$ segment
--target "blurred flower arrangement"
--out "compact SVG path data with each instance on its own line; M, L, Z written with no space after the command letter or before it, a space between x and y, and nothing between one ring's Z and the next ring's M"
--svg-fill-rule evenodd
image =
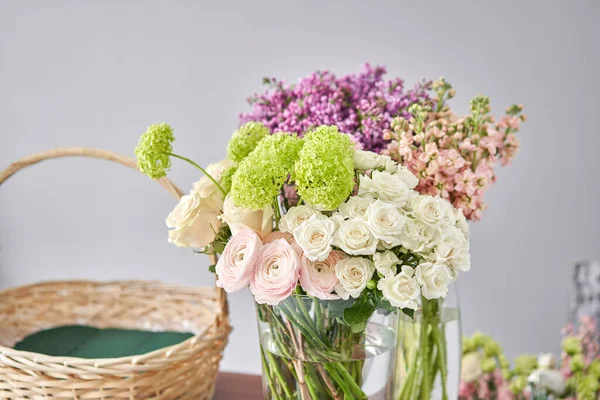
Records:
M552 354L542 354L537 357L533 355L524 355L517 357L511 367L498 344L490 337L477 332L470 338L464 338L460 391L459 400L479 400L494 399L519 400L523 399L542 400L550 399L583 400L600 400L600 334L596 329L595 320L590 317L582 317L577 330L572 323L563 329L562 353L560 367Z
M442 198L413 191L419 182L411 172L388 156L356 149L349 136L340 132L336 126L319 125L300 135L288 132L271 133L268 127L258 122L248 122L233 134L227 148L228 158L204 169L190 159L173 153L173 130L166 124L152 125L140 139L136 152L139 168L153 179L165 176L173 157L188 161L205 174L181 200L166 220L169 229L169 241L180 247L190 247L220 255L217 264L211 267L217 276L217 285L230 293L248 287L254 296L260 320L269 326L270 341L262 347L264 374L271 398L330 399L340 398L367 399L361 387L365 349L357 354L357 346L366 346L368 322L375 312L392 313L399 310L412 317L417 309L436 307L460 272L470 270L469 229L463 214ZM434 371L446 371L442 358L421 360L422 367ZM293 206L285 195L287 187L296 193ZM438 337L442 334L432 330L431 335Z
M470 220L479 220L484 209L483 193L495 180L494 169L497 163L508 165L518 150L519 142L515 135L525 118L520 105L513 105L506 110L506 114L497 123L490 114L490 102L488 97L478 96L471 101L470 115L458 117L446 103L456 95L450 84L442 78L436 82L426 81L409 90L405 90L403 81L397 78L389 80L385 79L386 68L366 64L360 73L339 77L328 71L318 71L298 81L294 86L273 78L263 80L269 87L267 93L250 97L251 111L240 116L240 122L261 121L271 132L286 131L301 134L322 124L336 124L342 132L349 134L358 148L389 155L416 175L419 180L416 190L423 194L439 196L448 200Z

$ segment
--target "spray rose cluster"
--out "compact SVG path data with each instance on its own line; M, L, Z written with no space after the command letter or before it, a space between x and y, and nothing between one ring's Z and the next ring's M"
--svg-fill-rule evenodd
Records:
M522 106L514 105L508 109L506 114L497 124L490 114L489 97L477 96L471 101L470 114L463 117L456 116L445 102L454 96L454 90L443 78L433 83L433 88L436 93L436 101L432 104L414 104L409 109L411 118L399 117L393 120L390 129L385 131L384 138L391 141L383 152L409 168L419 179L418 192L441 196L450 201L455 207L460 208L468 219L479 220L484 209L483 194L495 180L494 167L498 161L501 165L508 165L520 147L515 133L519 130L520 123L527 118L522 113Z
M258 304L276 305L296 293L324 300L342 299L351 301L351 310L344 314L353 324L364 323L356 318L368 318L370 314L364 312L383 305L391 310L398 308L412 316L422 301L445 297L449 286L461 272L470 270L469 228L464 215L443 198L415 192L418 180L411 172L388 156L355 149L348 135L341 133L336 126L319 126L300 137L295 134L281 132L270 135L264 125L252 121L235 132L228 147L229 158L207 167L206 174L180 202L167 219L170 241L181 247L195 247L221 255L213 269L217 275L217 285L231 293L249 286ZM283 194L286 185L296 192L299 201L292 207ZM160 151L139 152L137 157L148 155L140 165L157 165L152 158ZM144 143L152 143L152 138L144 137Z
M288 85L274 78L266 78L264 82L271 87L267 92L250 98L251 111L240 115L240 124L250 121L261 121L271 132L288 131L300 135L322 124L334 124L351 137L357 148L388 155L411 170L420 179L416 190L423 194L429 194L443 197L462 210L467 219L479 220L484 209L483 193L495 180L494 170L496 163L507 165L519 149L519 143L515 134L524 118L520 104L508 107L506 115L496 122L490 114L489 97L479 96L472 100L470 114L466 116L457 116L446 103L456 95L450 84L442 78L435 82L427 81L406 92L402 79L385 79L385 68L366 64L361 73L338 77L329 71L318 71L298 81L297 85Z

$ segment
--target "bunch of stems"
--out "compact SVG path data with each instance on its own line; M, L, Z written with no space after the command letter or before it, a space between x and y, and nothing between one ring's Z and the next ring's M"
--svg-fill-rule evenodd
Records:
M448 371L447 348L444 322L441 315L442 307L442 299L428 300L422 297L422 307L415 315L415 320L400 318L397 348L397 379L399 383L395 396L395 400L428 400L432 398L432 394L438 379L441 386L441 394L442 400L448 400L447 381Z
M329 316L327 307L321 301L305 296L292 296L276 306L257 305L260 324L267 324L267 329L262 329L261 346L263 374L266 379L266 399L281 400L295 399L308 400L366 400L367 396L361 388L363 367L365 355L364 350L365 331L353 332L351 327Z

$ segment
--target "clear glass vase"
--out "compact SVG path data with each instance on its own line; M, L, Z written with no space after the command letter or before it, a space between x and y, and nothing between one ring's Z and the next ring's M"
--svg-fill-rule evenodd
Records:
M404 315L399 317L394 378L394 400L430 399L435 400L457 399L459 391L461 354L461 333L460 312L455 285L452 285L445 299L428 300L423 297L421 309L416 312L414 320Z
M257 304L258 323L262 360L264 398L278 400L300 399L324 400L361 399L384 400L391 399L392 391L391 379L393 363L397 321L396 314L380 309L374 311L366 324L349 326L341 322L341 314L349 302L342 300L320 300L306 296L294 295L275 306Z

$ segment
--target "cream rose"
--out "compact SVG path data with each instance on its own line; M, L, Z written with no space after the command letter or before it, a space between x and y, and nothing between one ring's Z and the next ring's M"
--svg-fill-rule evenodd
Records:
M417 301L420 296L420 288L418 283L413 277L413 269L409 266L403 266L402 270L403 271L396 275L389 275L380 280L377 286L382 292L384 298L388 300L392 306L402 308L407 308L415 310L419 307Z
M344 203L339 206L339 210L341 214L345 217L350 218L365 218L366 209L376 200L369 196L362 197L356 196L352 196Z
M452 280L450 269L446 265L440 264L435 264L431 262L423 262L417 266L415 276L417 281L421 286L422 295L427 299L445 298L448 291L448 287Z
M481 361L482 355L478 352L472 352L463 356L461 362L461 382L473 382L477 380L481 377L483 373L481 365Z
M332 293L339 281L335 272L335 266L341 260L347 258L346 254L340 251L332 250L326 260L322 261L311 261L303 255L301 258L301 268L299 278L302 288L310 295L323 300L328 300L339 299L338 295Z
M343 221L340 224L334 235L332 244L340 248L350 255L371 255L376 252L378 241L374 236L365 220L355 218Z
M279 224L279 229L283 232L288 232L293 233L296 228L309 219L312 215L322 215L319 211L309 206L303 205L299 206L291 207L286 214L281 217Z
M551 353L543 353L538 356L538 365L539 369L546 370L556 369L557 364L555 356Z
M236 234L230 239L216 265L215 270L217 277L216 285L223 288L227 292L231 293L247 287L254 273L259 253L262 246L262 242L256 233L249 229L245 229Z
M295 289L298 282L300 267L300 259L297 253L285 239L278 239L270 243L263 245L259 253L254 274L250 281L250 289L254 296L257 303L262 304L276 305L291 295Z
M296 228L293 233L296 242L300 247L308 259L312 261L322 261L326 259L330 253L335 229L335 223L322 214L315 214Z
M274 212L272 206L267 206L260 210L249 210L236 206L230 192L225 199L223 206L223 213L220 218L229 226L233 235L242 230L248 228L253 230L259 234L263 238L267 236L273 229L273 222Z
M376 170L372 172L371 177L365 176L367 175L360 176L360 182L358 196L372 196L392 203L399 208L405 205L405 203L413 196L413 191L409 188L400 175L393 174Z
M391 157L384 155L380 155L376 153L369 151L359 150L355 150L354 157L354 165L355 169L364 171L379 168L385 167L387 162L392 161Z
M224 172L229 168L235 166L235 162L232 161L226 158L216 163L211 164L206 167L206 170L208 174L218 181L220 180ZM193 190L199 192L202 197L207 197L219 189L212 180L207 176L203 176L199 181L195 182L193 186Z
M459 256L460 252L467 251L468 253L469 243L465 238L463 233L455 226L447 226L439 232L439 239L435 248L436 261L442 263L448 263L451 258Z
M397 266L400 261L396 255L396 254L388 250L384 252L378 252L373 255L373 260L376 270L384 277L391 275L395 275L397 271Z
M406 218L398 212L394 205L377 200L368 207L366 214L368 224L375 237L381 240L391 247L397 246L401 244L403 231Z
M342 299L347 299L351 296L355 298L359 296L366 287L368 282L373 275L375 269L373 263L368 259L360 257L351 257L338 262L335 267L335 272L339 282L336 286L336 292Z
M429 195L421 195L414 207L413 213L416 219L426 225L433 227L437 227L441 225L447 217L446 213L447 209L444 203L444 200L438 197L434 197Z
M557 370L544 370L538 369L533 371L528 378L528 381L532 384L539 390L546 390L554 394L559 396L563 394L566 388L566 383L561 371Z
M397 177L401 180L406 184L409 189L414 189L418 185L419 181L417 177L407 168L401 165L398 165L393 175Z
M188 195L182 196L179 203L169 215L166 220L166 225L170 228L168 241L179 247L203 248L211 244L215 239L215 232L219 231L221 227L221 221L217 218L220 212L219 207L222 197L220 192L216 192L208 198L202 198L199 192L193 192Z

